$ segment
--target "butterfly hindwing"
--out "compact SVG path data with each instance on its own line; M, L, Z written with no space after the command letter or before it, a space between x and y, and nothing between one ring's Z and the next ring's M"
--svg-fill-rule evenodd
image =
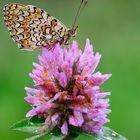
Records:
M4 11L5 17L5 21L7 26L14 41L16 41L18 44L19 48L24 49L37 49L43 46L50 46L50 45L60 41L63 37L65 35L66 29L65 25L62 23L57 19L51 16L46 12L32 5L28 5L26 6L18 4L8 4L10 5L6 5Z
M6 25L7 26L9 31L10 31L10 34L14 41L15 40L16 42L16 37L15 39L14 35L16 32L14 24L14 21L15 15L21 10L19 9L24 8L24 5L18 4L9 4L11 5L6 5L4 9L4 17Z

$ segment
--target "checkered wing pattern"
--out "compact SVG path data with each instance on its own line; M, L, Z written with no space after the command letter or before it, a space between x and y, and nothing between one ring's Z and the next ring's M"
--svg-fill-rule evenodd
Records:
M31 50L38 49L44 46L48 46L48 49L52 49L49 47L58 42L61 42L63 39L66 33L67 29L65 25L57 19L51 16L46 12L32 5L27 5L27 6L19 4L9 4L5 6L4 11L4 15L5 21L11 36L15 42L17 42L18 45L20 49L24 49Z

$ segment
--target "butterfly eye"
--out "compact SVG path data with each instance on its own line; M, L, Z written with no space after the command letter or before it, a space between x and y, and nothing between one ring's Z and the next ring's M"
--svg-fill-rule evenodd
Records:
M75 31L74 30L70 31L72 32L72 36L75 35Z
M70 30L72 37L75 37L77 30L76 29L72 29ZM76 28L77 28L77 27L76 26Z

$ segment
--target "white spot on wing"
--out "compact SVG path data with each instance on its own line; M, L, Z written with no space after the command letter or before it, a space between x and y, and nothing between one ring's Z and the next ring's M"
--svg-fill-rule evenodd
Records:
M34 6L32 5L28 5L26 6L29 11L29 12L34 13L35 11L34 10Z
M49 34L45 36L47 40L51 39L53 37L51 36L53 35Z
M25 29L20 28L17 30L17 34L19 34L25 31L23 30Z

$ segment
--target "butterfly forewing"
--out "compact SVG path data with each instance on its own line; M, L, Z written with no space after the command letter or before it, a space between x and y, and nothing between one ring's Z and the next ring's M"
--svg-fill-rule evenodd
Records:
M26 6L19 4L8 4L10 5L6 5L4 9L5 21L7 26L14 41L16 41L21 49L37 49L43 46L49 46L56 43L57 42L61 42L65 34L67 29L63 23L62 23L57 19L51 16L46 12L32 5L28 5Z

